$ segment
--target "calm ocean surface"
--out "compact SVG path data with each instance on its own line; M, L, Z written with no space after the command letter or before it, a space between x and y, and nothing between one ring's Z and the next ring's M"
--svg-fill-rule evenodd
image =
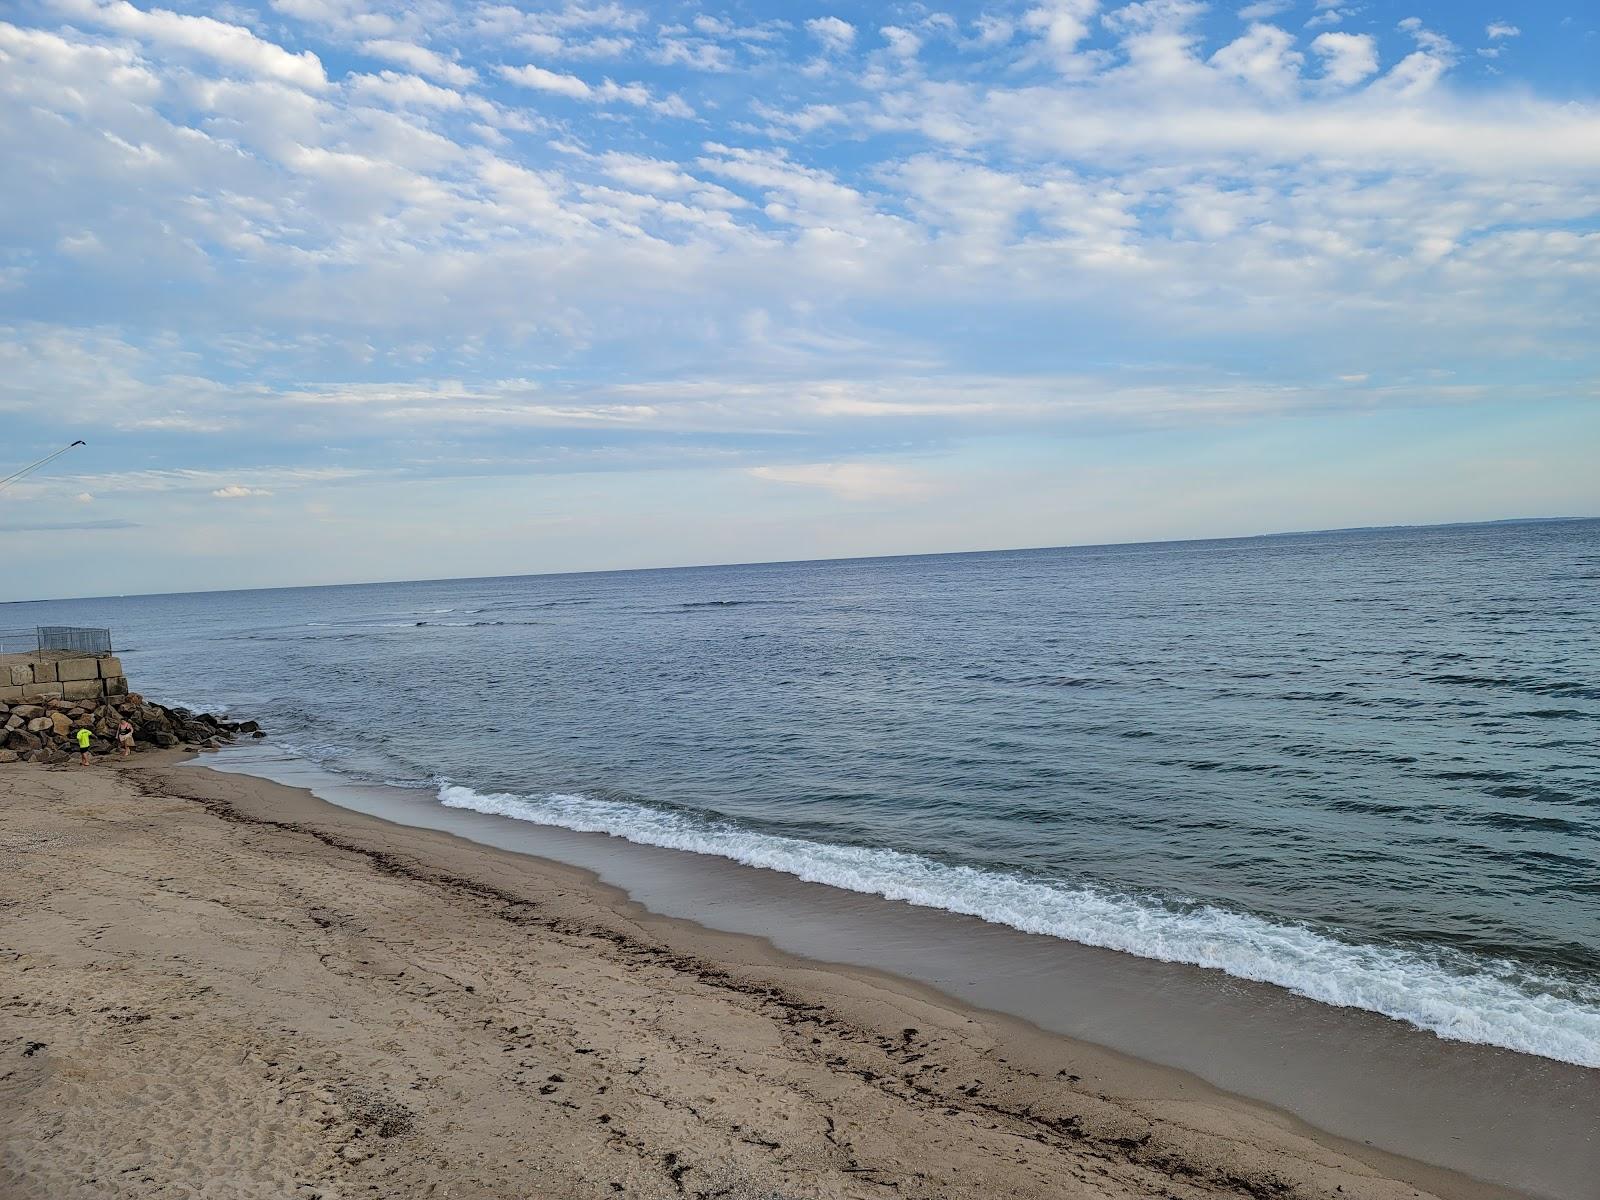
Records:
M1600 521L1568 521L907 558L68 601L0 606L0 625L110 624L136 687L158 699L260 717L279 745L346 776L427 789L440 803L717 856L1056 936L1276 983L1318 1000L1378 1011L1446 1035L1600 1067Z

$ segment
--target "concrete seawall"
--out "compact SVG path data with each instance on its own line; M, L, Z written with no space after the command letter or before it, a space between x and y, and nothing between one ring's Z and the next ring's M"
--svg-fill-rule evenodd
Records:
M52 699L87 701L127 695L130 689L117 656L78 654L61 651L38 651L24 654L0 655L0 702L11 704L45 701Z

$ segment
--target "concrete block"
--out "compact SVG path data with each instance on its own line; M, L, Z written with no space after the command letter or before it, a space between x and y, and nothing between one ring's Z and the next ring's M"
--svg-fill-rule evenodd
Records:
M31 682L38 683L52 683L57 681L56 664L55 660L39 660L33 662L31 670L32 678Z
M55 665L58 680L63 682L99 679L98 659L86 656L59 659Z
M9 704L14 704L22 702L24 689L22 685L0 685L0 701Z
M129 691L126 677L120 676L108 677L103 680L105 695L109 697L119 697L128 695Z
M102 689L105 683L97 678L92 680L74 680L61 683L63 697L68 700L98 700L102 695Z
M61 683L35 683L22 687L23 697L24 701L38 700L46 700L54 698L62 698Z
M102 656L97 660L99 678L108 679L124 676L124 671L118 656Z
M9 686L20 686L35 682L33 671L33 665L29 663L16 663L7 667L4 673L0 677L0 685Z

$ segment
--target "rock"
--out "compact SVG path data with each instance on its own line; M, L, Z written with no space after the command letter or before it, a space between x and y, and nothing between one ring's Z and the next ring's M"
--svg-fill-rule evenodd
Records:
M234 741L236 732L258 738L266 736L256 721L231 722L211 714L158 705L135 693L127 693L124 684L115 695L98 693L102 680L69 680L51 686L35 683L25 703L22 697L0 701L0 749L12 756L1 761L65 762L77 755L76 732L85 727L93 734L89 749L94 754L116 754L119 723L125 719L133 726L136 750L170 749L184 744L189 749L214 750ZM94 660L61 659L69 675L82 672L75 663ZM94 689L94 694L77 695L79 689Z
M20 755L15 751L8 749L0 749L0 764L14 763L19 761Z

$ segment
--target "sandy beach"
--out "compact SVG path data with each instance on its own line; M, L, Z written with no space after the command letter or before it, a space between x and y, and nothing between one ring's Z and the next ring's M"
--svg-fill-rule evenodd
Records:
M0 1197L730 1197L1269 1197L1476 1198L1514 1194L1320 1134L1290 1116L1218 1091L1199 1080L965 1006L909 981L791 958L761 941L651 915L579 869L380 821L264 780L179 766L179 755L144 755L127 765L9 767L0 772L0 1011Z

